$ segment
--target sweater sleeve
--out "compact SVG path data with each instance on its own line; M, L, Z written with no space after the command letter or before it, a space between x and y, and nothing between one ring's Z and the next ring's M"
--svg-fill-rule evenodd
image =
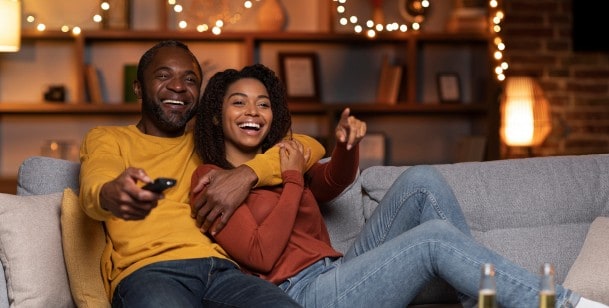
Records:
M310 169L308 173L310 180L309 186L313 194L319 203L330 201L336 197L354 181L357 175L359 164L359 144L354 147L350 150L346 150L346 144L338 143L332 153L331 159L327 163L321 164L317 164Z
M106 220L112 216L111 212L104 210L101 206L99 197L100 191L103 185L117 177L120 173L124 171L124 162L120 155L118 146L113 135L103 128L94 128L87 133L81 146L80 153L81 162L80 175L80 204L87 215L96 220Z
M258 178L258 181L256 187L279 185L282 181L278 147L274 146L262 154L258 154L255 158L244 164L253 169ZM325 155L325 149L315 138L300 134L293 134L294 139L302 143L305 148L311 148L311 154L306 166L306 170L308 170Z
M283 173L283 189L278 199L264 198L262 194L256 198L251 198L256 202L242 205L234 212L226 226L214 236L215 240L229 253L234 260L255 272L264 273L271 271L287 246L294 226L304 188L304 181L301 172L290 170ZM278 187L263 187L258 190L266 190L267 196ZM271 209L266 216L260 217L260 211L266 211L270 206ZM269 202L277 202L272 204Z

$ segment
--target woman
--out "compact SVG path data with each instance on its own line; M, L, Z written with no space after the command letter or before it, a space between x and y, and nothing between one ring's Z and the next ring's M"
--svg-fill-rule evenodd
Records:
M336 307L406 307L427 283L436 278L444 279L458 291L460 299L465 306L473 304L478 292L481 265L492 262L496 268L497 298L499 304L506 307L537 307L540 281L538 277L479 244L473 239L453 193L443 178L434 168L426 166L411 167L399 177L383 199L348 252L344 255L332 248L318 203L334 198L352 182L357 173L358 144L366 132L366 124L349 115L349 108L343 112L336 130L337 144L328 163L315 165L303 176L304 165L307 155L297 143L282 138L290 132L291 123L284 86L272 71L257 63L239 71L230 69L213 76L205 89L195 128L196 150L207 164L199 167L193 175L193 182L214 168L235 168L276 144L281 147L280 156L283 184L275 187L263 187L252 190L244 205L237 209L223 230L212 236L246 271L276 284L305 307L331 306ZM557 284L556 307L607 307L587 300Z

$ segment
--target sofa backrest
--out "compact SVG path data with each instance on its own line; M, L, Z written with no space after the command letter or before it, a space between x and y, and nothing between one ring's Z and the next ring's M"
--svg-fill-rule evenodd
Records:
M445 177L453 189L473 230L484 232L501 228L533 227L543 225L578 223L584 222L591 223L595 217L609 215L609 153L589 155L542 157L533 158L435 165ZM367 207L373 207L382 197L391 184L407 167L395 166L365 168L362 175L362 189L364 193Z

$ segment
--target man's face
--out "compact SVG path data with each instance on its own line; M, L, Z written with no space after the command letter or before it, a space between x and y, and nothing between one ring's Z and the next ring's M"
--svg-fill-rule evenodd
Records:
M152 135L171 137L182 135L188 122L194 115L199 99L202 76L200 76L197 64L190 54L178 47L164 47L159 50L149 65L144 71L144 80L139 86L139 90L142 100L142 121L146 128L145 133ZM138 93L138 84L136 84L136 93Z

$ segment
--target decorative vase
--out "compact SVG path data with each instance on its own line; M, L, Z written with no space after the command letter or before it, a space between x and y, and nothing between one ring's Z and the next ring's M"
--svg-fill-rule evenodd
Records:
M283 31L286 23L286 13L284 8L280 0L264 0L263 4L261 5L259 9L257 18L258 22L258 27L260 31Z
M385 18L383 10L383 1L381 0L373 0L372 3L372 20L373 20L375 24L384 24L385 22Z

